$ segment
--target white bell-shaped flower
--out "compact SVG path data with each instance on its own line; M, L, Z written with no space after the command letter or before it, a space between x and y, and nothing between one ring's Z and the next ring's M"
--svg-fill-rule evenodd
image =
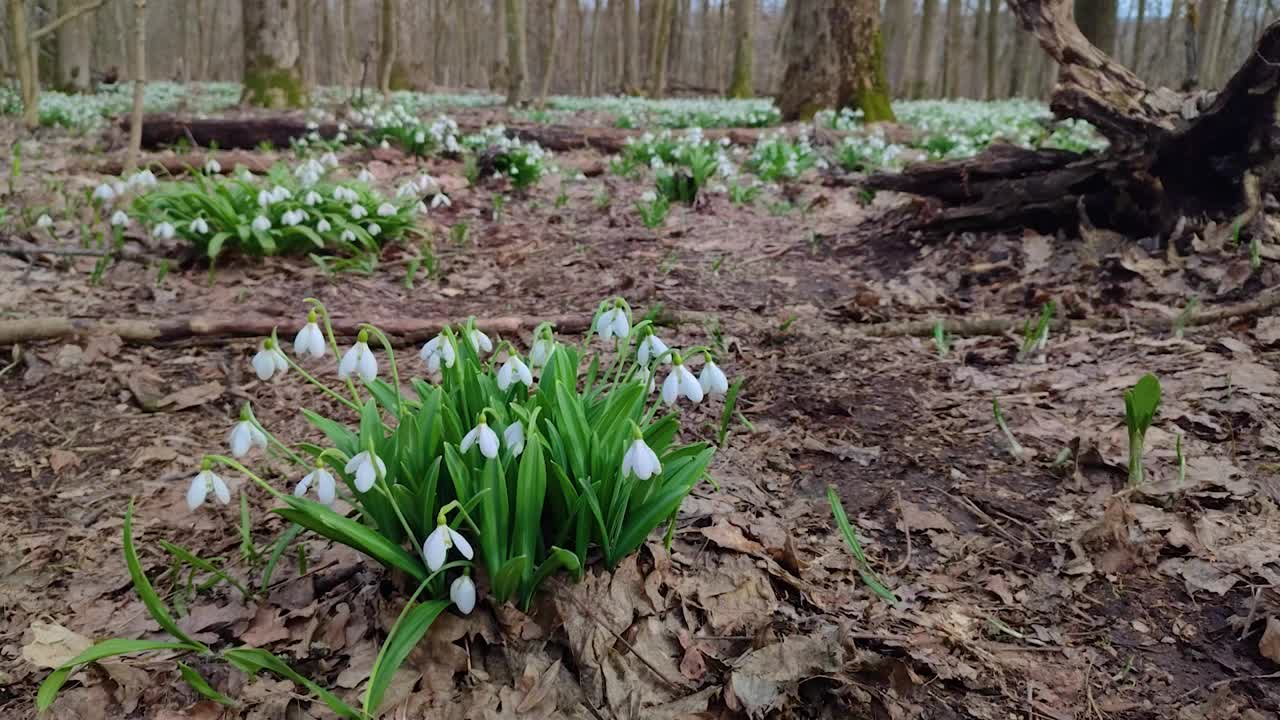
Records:
M370 382L377 377L377 361L367 343L367 337L363 330L357 341L343 356L339 364L338 374L341 379L347 379L354 371L364 382Z
M294 350L296 355L318 359L325 355L327 347L323 333L317 324L314 311L308 315L308 321L300 330L294 338Z
M246 419L238 421L233 427L228 437L228 442L232 456L236 458L245 457L254 447L265 450L268 444L268 440L265 434L250 421Z
M551 356L555 347L554 339L543 337L533 339L530 350L529 357L531 366L537 368L545 367Z
M639 344L638 353L638 361L643 366L647 366L651 359L656 359L663 356L668 350L668 346L654 334L648 333ZM661 359L665 363L670 363L669 356Z
M521 422L517 420L508 425L503 434L503 442L514 457L519 457L522 453L525 446L525 438L523 426Z
M292 193L285 187L278 185L271 190L271 197L273 202L280 202L292 198Z
M674 364L663 383L662 388L662 399L668 405L673 405L682 395L697 405L703 398L704 392L696 377L688 370L677 355Z
M285 374L289 367L287 360L279 348L276 347L269 337L262 345L251 361L252 366L258 378L264 381L269 380L276 374Z
M320 233L326 233L331 231L331 226L328 220L322 217L316 224L316 231Z
M129 225L130 219L128 215L122 210L116 210L111 217L110 222L112 226L121 227Z
M197 217L189 223L189 228L192 233L199 234L206 234L210 231L206 220L202 217Z
M110 184L106 183L102 183L95 188L92 197L95 201L99 201L106 204L112 203L116 197L116 193Z
M37 220L36 225L39 228L44 229L51 228L54 224L52 218L47 214L41 214Z
M204 165L205 174L217 174L221 173L222 168L219 162L214 158L210 158Z
M425 143L426 137L424 130L417 130L414 136L414 143L420 145Z
M357 203L351 205L349 209L349 213L352 218L358 220L368 216L368 210L362 205Z
M432 198L430 205L431 209L436 209L442 207L446 208L451 207L452 203L448 196L441 192L437 192Z
M318 467L302 478L295 487L294 496L303 497L311 486L315 485L317 500L324 505L332 505L336 500L336 485L334 476L325 467Z
M478 425L471 429L463 438L459 446L462 453L466 453L473 445L478 445L483 456L489 458L496 458L499 450L499 440L497 435L487 424L486 420L482 416Z
M453 581L450 587L450 599L463 615L469 615L474 609L476 602L476 588L469 575L461 575Z
M708 359L699 375L699 384L706 395L713 396L722 396L728 392L729 386L726 375L712 360Z
M357 174L357 179L360 181L368 184L374 182L374 177L371 172L366 169L362 169L358 175Z
M482 331L477 328L470 331L469 338L474 351L478 354L484 354L493 351L493 345L491 339Z
M433 338L425 343L420 352L420 357L427 365L429 372L434 373L439 372L441 365L452 368L456 360L455 350L450 340L442 334Z
M356 236L353 231L348 229L341 232L340 239L344 242L353 242L356 240Z
M272 225L270 220L266 217L262 215L257 215L251 223L251 227L254 231L263 232L271 229Z
M389 203L382 203L377 209L377 215L381 217L389 217L395 215L397 211L396 207Z
M518 381L531 388L533 381L531 370L519 357L513 354L501 366L497 374L497 384L500 390L505 391Z
M306 193L303 202L308 206L315 206L319 204L324 200L318 192L311 190Z
M366 230L371 236L376 237L380 234L382 230L380 225L371 222L366 226Z
M469 560L475 556L471 545L463 535L442 522L437 527L425 540L423 546L423 552L428 568L431 572L436 572L444 565L450 548L456 548L463 557Z
M218 502L225 505L230 503L230 494L226 482L211 470L206 468L200 471L192 480L186 496L187 504L189 511L194 511L204 503L211 491Z
M327 152L321 156L320 161L322 164L330 167L335 167L339 164L336 155L332 152Z
M642 437L635 437L624 455L622 465L622 474L624 478L633 473L639 480L647 480L656 475L661 474L662 470L659 459L652 449L647 446Z
M627 338L630 331L630 324L625 309L618 305L602 312L597 319L595 329L602 339L609 339L615 337L619 339Z
M257 196L257 202L260 207L265 208L269 207L274 201L273 194L267 190L260 190Z
M359 492L368 492L374 485L379 476L386 476L386 468L384 462L376 455L372 454L368 451L362 451L348 461L344 469L348 474L354 473L355 478L354 485Z
M641 382L645 383L647 388L646 393L651 394L654 392L656 385L655 373L646 367L640 367L637 373L637 377Z

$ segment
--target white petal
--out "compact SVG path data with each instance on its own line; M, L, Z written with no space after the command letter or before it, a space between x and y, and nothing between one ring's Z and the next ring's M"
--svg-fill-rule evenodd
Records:
M316 481L317 499L324 505L332 505L336 499L336 486L334 477L325 469L321 468L316 471L317 478Z
M450 598L462 614L467 615L473 611L476 603L476 592L474 584L469 576L463 575L454 580L450 588Z
M696 404L700 402L703 398L704 393L696 377L688 369L681 365L676 369L679 376L680 392L686 397Z
M500 368L496 376L497 385L500 390L505 392L511 386L512 382L513 367L510 358Z
M513 456L520 456L525 445L523 427L519 420L511 424L504 430L503 437L503 442L507 447Z
M651 475L660 475L662 471L661 463L655 452L645 444L643 448L645 454L650 468Z
M349 459L344 468L345 473L352 473L364 462L368 454L367 452L361 452Z
M518 358L514 358L516 374L517 373L521 382L527 387L531 387L533 380L530 368L522 361Z
M445 563L448 548L447 541L447 526L439 525L427 538L424 543L423 551L428 569L432 572L438 571Z
M189 511L193 511L202 505L206 498L208 490L208 481L206 477L207 471L202 471L194 477L187 492L186 498Z
M367 458L356 469L355 487L360 492L368 492L375 484L377 478L377 474L373 464Z
M369 348L365 345L359 357L357 370L360 377L366 382L370 382L377 378L377 363L376 358Z
M312 471L312 472L304 476L296 485L293 494L297 497L303 497L316 476L316 471Z
M252 436L249 431L251 426L246 421L241 421L234 426L229 437L229 446L233 457L238 458L244 457L248 453L252 446Z
M340 362L338 373L340 378L345 379L349 377L356 369L359 359L358 346L353 345L343 356Z
M252 366L258 378L264 381L269 380L274 374L276 367L274 360L271 356L270 351L264 349L256 353L252 359Z
M599 317L596 324L596 332L604 339L608 339L612 337L613 327L613 316L614 310L610 309L602 313Z
M662 385L661 395L664 402L668 405L673 405L679 397L680 384L678 374L678 367L669 372Z
M255 426L248 424L250 439L251 444L261 449L266 449L268 445L268 438L264 433Z
M464 435L463 439L461 440L459 448L461 453L466 453L477 440L479 432L479 427L477 426Z
M230 495L228 487L222 479L214 473L210 472L211 482L215 497L221 504L225 505L230 503Z
M447 528L450 543L456 548L463 557L469 560L474 557L474 552L472 546L462 534L451 528Z
M272 360L273 360L276 372L283 374L287 372L289 366L286 358L281 351L273 349L271 353Z
M628 336L630 331L629 321L624 311L619 308L614 311L615 313L613 321L613 332L620 338L624 338Z
M499 447L499 441L495 432L486 424L483 424L478 427L479 433L478 442L482 455L489 458L497 458Z
M636 462L635 444L633 443L624 454L622 465L622 475L624 479L635 470Z

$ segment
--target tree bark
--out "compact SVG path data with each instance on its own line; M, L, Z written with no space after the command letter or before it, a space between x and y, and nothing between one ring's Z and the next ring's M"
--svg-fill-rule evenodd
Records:
M883 49L877 0L804 0L797 3L788 35L787 66L778 103L783 119L789 121L811 118L818 110L828 107L860 109L867 123L893 119L884 67Z
M245 0L243 7L244 67L243 73L244 99L251 104L270 108L299 107L306 101L299 65L301 51L296 18L296 0Z
M128 148L124 165L124 172L127 176L136 170L138 157L141 148L142 122L144 110L145 88L147 75L146 58L146 0L134 0L133 73L134 80L132 114Z
M1026 72L1030 64L1030 54L1031 46L1029 33L1019 27L1014 27L1013 60L1010 64L1010 78L1008 90L1008 97L1021 97L1024 93Z
M89 16L82 16L65 24L57 30L57 78L56 87L64 91L81 93L90 91L92 87L91 77L92 41L92 22ZM64 0L59 8L70 4Z
M909 72L909 61L914 23L914 0L886 0L885 5L886 16L882 33L888 66L890 87L900 91L910 81Z
M1075 17L1080 31L1093 45L1109 55L1114 55L1117 23L1117 0L1075 0Z
M748 98L754 96L753 77L753 32L755 0L733 0L734 8L734 27L735 47L732 79L727 93L730 98Z
M995 100L998 94L997 83L998 71L998 36L999 16L1001 3L997 0L990 0L988 4L988 14L986 20L985 42L986 46L985 61L986 78L984 96L988 100Z
M726 8L729 0L719 0L719 20L717 28L716 43L717 43L715 63L716 87L719 95L724 95L727 88L725 67L726 45L728 34L728 26L726 18Z
M1137 0L1137 12L1135 22L1133 45L1133 50L1130 64L1135 73L1141 74L1143 60L1144 46L1144 30L1146 10L1146 0Z
M394 65L396 60L398 41L397 35L398 15L398 0L382 0L380 16L380 48L378 72L379 89L383 96L383 103L390 103L392 89L391 84Z
M588 77L586 95L596 95L599 91L604 61L599 51L600 29L602 19L601 10L604 5L603 0L595 0L591 15L591 21L589 38L588 67Z
M944 33L942 67L940 71L942 82L941 96L947 98L957 97L958 91L958 73L961 54L961 39L964 35L962 25L963 21L961 15L961 0L947 0Z
M538 101L538 108L545 108L547 98L553 76L560 32L558 25L558 0L550 0L549 13L550 38Z
M622 39L622 70L621 85L624 94L631 94L639 84L636 67L639 41L637 14L635 0L622 0L622 22L623 26Z
M507 47L508 45L508 72L507 105L512 106L518 105L522 100L523 88L527 74L525 18L525 4L517 0L503 0L505 4Z
M652 47L650 52L649 87L649 97L654 98L660 98L664 94L668 59L668 45L670 38L672 4L673 0L656 0L654 12L655 16L655 22Z
M938 0L923 0L920 27L920 42L918 46L915 67L915 76L912 88L911 97L919 99L928 96L931 90L930 84L934 78L936 66L932 63L934 46L933 40L934 28L937 12Z
M11 49L20 87L20 93L23 106L23 122L26 129L32 130L39 126L38 104L39 100L39 87L35 61L35 55L29 35L25 0L8 0L7 9L8 24L11 34Z

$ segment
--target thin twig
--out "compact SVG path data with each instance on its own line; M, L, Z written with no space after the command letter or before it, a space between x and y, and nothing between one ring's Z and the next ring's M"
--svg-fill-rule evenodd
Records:
M906 551L901 563L888 571L890 575L898 575L909 566L912 555L912 544L910 528L904 508L902 498L899 490L895 489L895 495L897 502L897 507L903 527L906 545Z

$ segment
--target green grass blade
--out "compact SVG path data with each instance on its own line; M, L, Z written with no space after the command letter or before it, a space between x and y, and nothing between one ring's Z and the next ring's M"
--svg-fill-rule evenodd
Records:
M895 594L885 586L871 569L851 524L846 515L841 502L833 486L828 486L828 499L838 526L858 565L858 571L860 575L874 593L892 604L897 605L898 600Z
M177 662L181 676L188 685L199 694L224 706L233 707L237 705L236 701L213 688L197 671L184 663Z
M118 638L114 638L97 643L86 649L74 658L58 668L45 679L37 693L37 710L42 712L50 707L69 676L77 667L111 657L154 650L180 650L194 652L203 651L205 647L194 644Z
M216 578L224 581L236 588L246 598L250 597L251 593L238 581L210 562L200 557L183 547L162 539L159 544L176 559L200 570L213 574Z
M314 682L303 676L270 652L255 648L235 648L223 652L223 658L251 676L264 670L288 679L310 691L338 715L349 720L363 720L363 714Z
M179 641L196 646L203 652L208 652L208 648L193 639L180 629L167 607L147 578L142 568L133 540L132 527L134 502L131 498L125 517L123 529L123 543L127 567L135 589L150 614L163 629Z

